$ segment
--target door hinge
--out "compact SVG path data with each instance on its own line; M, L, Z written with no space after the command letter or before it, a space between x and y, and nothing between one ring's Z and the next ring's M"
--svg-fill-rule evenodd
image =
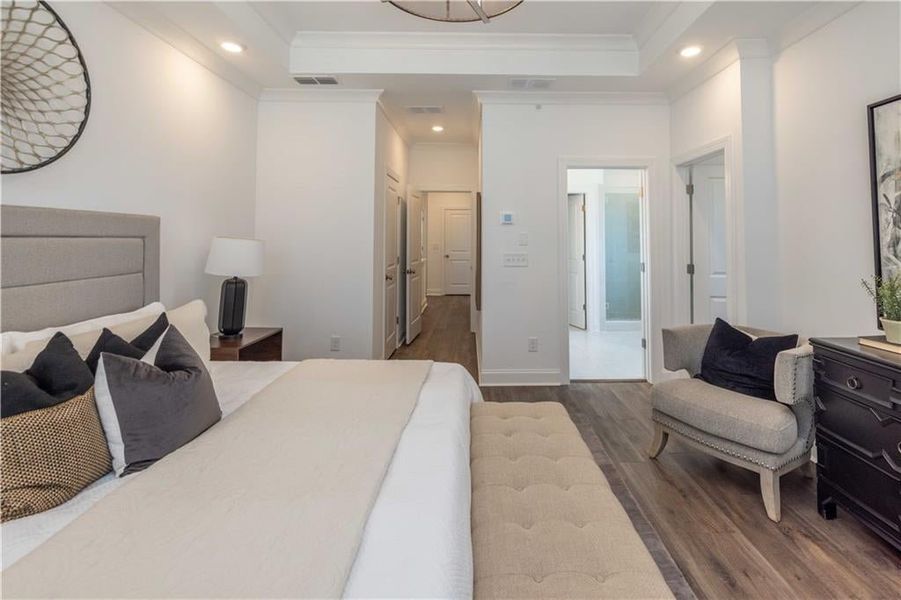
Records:
M647 347L647 340L644 338L642 338L641 341L641 347L642 349L646 349Z
M641 262L640 265L640 272L644 273L646 270L646 266L644 262Z
M396 324L399 324L399 316L396 316Z
M586 259L586 256L583 252L582 257L582 258L583 263Z
M686 194L691 195L695 194L694 193L694 185L690 183L691 184L687 184L685 190L686 190Z
M581 210L584 214L586 211L586 209L584 201L581 206Z
M587 310L587 308L586 304L583 303L582 308L583 311Z
M686 265L686 270L687 274L692 275L696 274L695 273L695 265L690 263Z

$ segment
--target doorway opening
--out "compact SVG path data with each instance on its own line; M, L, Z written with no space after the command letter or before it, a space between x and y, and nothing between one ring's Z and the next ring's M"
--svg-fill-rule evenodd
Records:
M568 267L569 364L571 380L641 380L646 378L645 321L644 197L646 170L635 168L568 168L567 173Z
M473 225L472 194L468 192L451 192L429 191L426 195L428 263L427 282L427 295L432 296L457 295L471 295L473 285Z
M727 319L728 295L726 220L726 185L724 152L720 151L683 167L682 175L685 182L688 202L688 262L686 273L689 279L689 323L712 323L717 318Z

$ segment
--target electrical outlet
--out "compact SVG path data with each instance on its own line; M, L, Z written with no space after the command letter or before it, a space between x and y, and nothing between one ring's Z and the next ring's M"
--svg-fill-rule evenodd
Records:
M528 339L528 351L531 352L538 352L538 338L536 337L531 337L529 338Z
M340 336L331 336L330 341L330 352L336 352L340 351L341 340Z

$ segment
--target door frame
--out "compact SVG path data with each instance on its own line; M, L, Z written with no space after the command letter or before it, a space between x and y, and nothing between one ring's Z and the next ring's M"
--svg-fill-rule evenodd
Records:
M742 211L736 200L738 196L735 189L733 140L731 134L697 147L672 158L673 204L673 271L675 275L673 283L673 312L678 321L686 324L690 322L690 285L685 266L689 264L690 249L689 232L689 199L685 187L689 180L690 167L719 153L723 153L725 186L725 234L726 238L727 290L726 307L728 320L735 322L745 322L747 313L744 298L745 281L744 240L741 225Z
M583 241L582 248L582 258L583 306L582 313L583 311L584 327L579 328L577 325L569 325L587 332L589 328L588 311L587 307L588 303L588 282L587 259L587 202L586 193L576 192L571 194L567 193L567 199L569 202L570 196L581 196L582 226L582 237ZM566 208L569 209L569 204Z
M389 198L389 186L388 182L389 178L395 182L398 194L404 198L406 191L402 185L400 175L390 167L386 167L384 172L383 185L383 197L384 203L382 207L383 214L382 218L383 222L382 241L383 250L387 245L387 233L388 229L387 208L389 201L396 201L396 198ZM388 301L387 287L385 279L388 263L388 254L384 253L381 272L379 276L382 280L381 290L383 311L381 317L384 323L387 319ZM382 351L382 360L387 359L403 344L400 340L400 324L396 320L395 327L395 347L390 354L386 350L386 344L388 333L387 328L383 333L380 343ZM401 314L400 306L401 298L400 274L401 270L400 260L398 259L397 271L395 275L396 297L396 313L398 320ZM402 236L400 230L401 223L400 216L401 207L399 205L395 217L397 228L397 256L401 255L400 248Z
M645 267L642 273L641 307L642 315L641 326L642 336L646 343L643 349L643 364L644 378L650 381L650 374L656 372L653 362L652 342L650 332L655 330L656 320L651 310L651 300L653 288L649 202L657 172L656 159L649 157L615 157L563 156L558 159L558 195L557 208L558 230L558 326L561 360L560 383L567 386L570 382L568 261L569 236L568 201L568 170L573 169L635 169L643 171L643 192L640 199L641 215L641 260Z

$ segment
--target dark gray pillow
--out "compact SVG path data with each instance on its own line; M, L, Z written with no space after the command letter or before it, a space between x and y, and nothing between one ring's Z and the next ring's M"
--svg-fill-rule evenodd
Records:
M95 380L95 394L99 413L108 442L114 470L119 476L141 470L190 441L221 419L221 412L211 378L201 359L177 329L171 326L160 339L153 363L107 353L101 353Z

